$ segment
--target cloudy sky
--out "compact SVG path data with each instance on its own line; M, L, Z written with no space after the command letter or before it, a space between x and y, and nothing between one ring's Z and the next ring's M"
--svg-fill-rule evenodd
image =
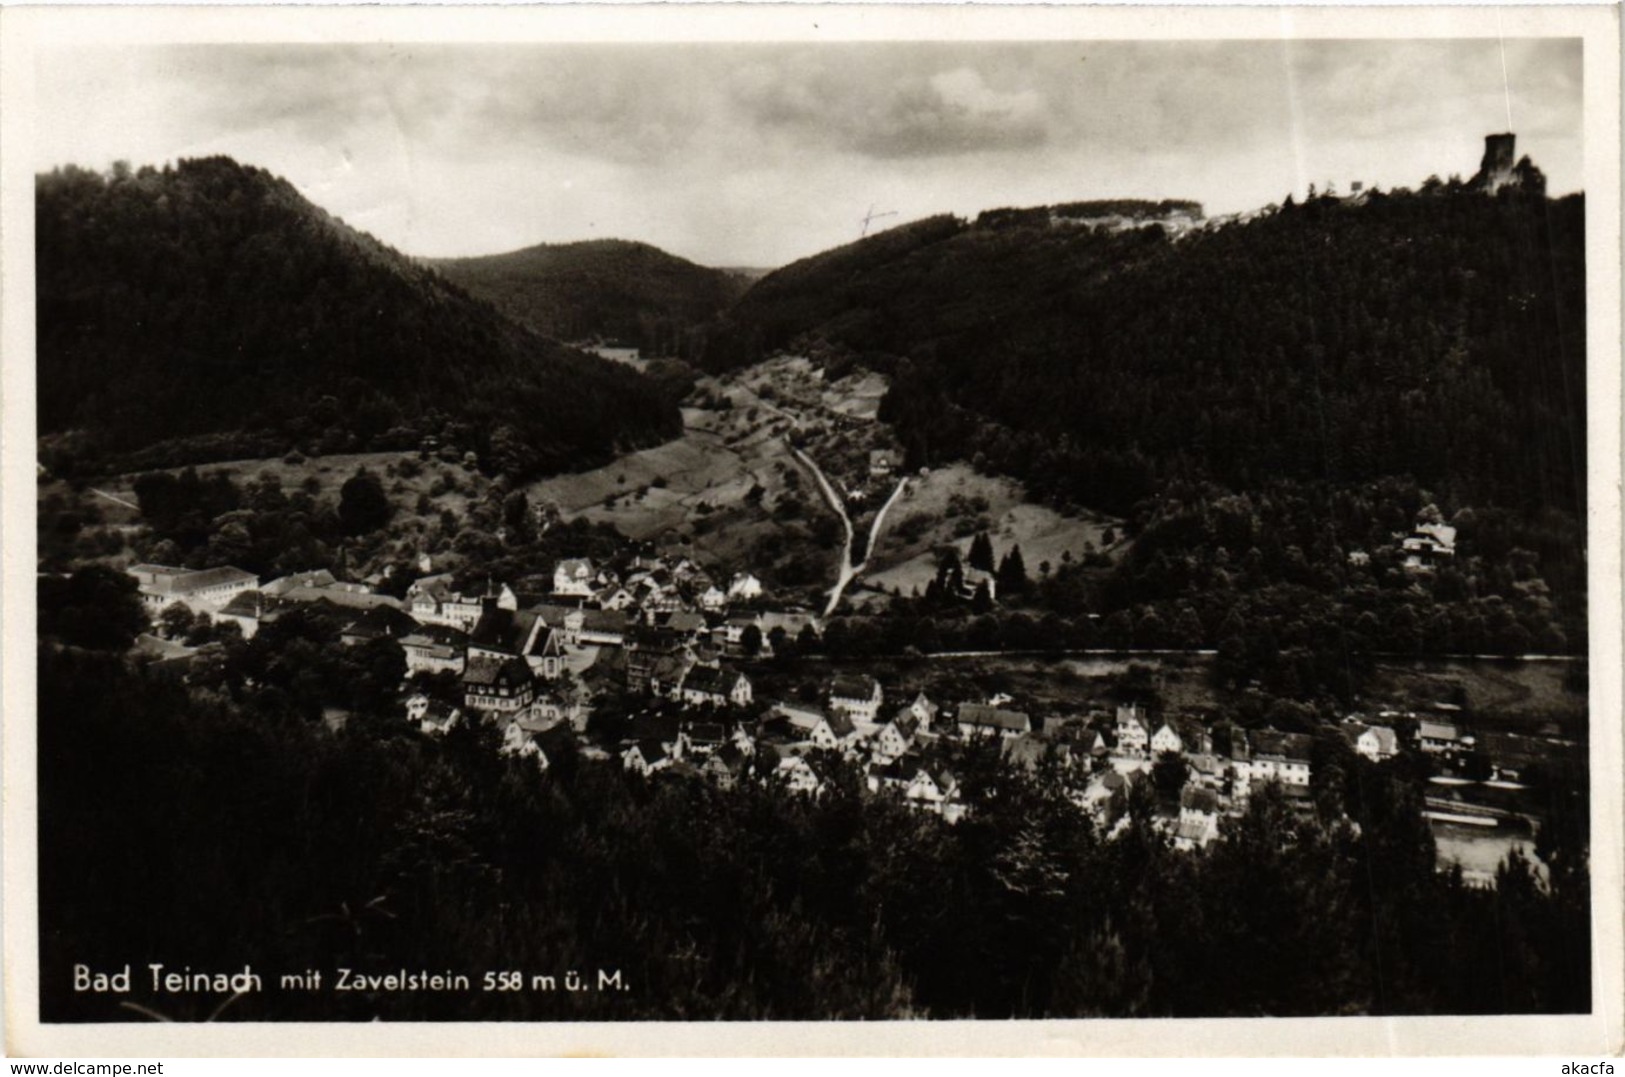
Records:
M771 267L858 237L865 212L896 212L885 224L933 214L1101 197L1194 198L1214 214L1253 208L1327 182L1414 186L1430 174L1473 173L1486 133L1511 129L1560 194L1581 187L1581 44L1575 40L1365 41L404 46L167 46L69 49L40 55L36 167L162 162L223 153L284 175L315 202L409 254L436 256L494 253L539 243L602 237L636 238L709 265Z

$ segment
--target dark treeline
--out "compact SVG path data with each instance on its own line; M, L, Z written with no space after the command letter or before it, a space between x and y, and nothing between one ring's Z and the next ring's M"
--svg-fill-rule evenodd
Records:
M1246 490L1273 476L1348 482L1406 473L1457 504L1582 510L1585 472L1585 329L1582 195L1551 201L1508 194L1496 199L1441 185L1421 194L1372 195L1359 206L1325 198L1171 242L1158 224L1114 234L1057 227L969 227L948 217L921 222L785 268L759 282L713 330L706 362L720 368L817 342L840 347L894 376L881 416L895 425L915 465L970 457L1024 479L1036 494L1123 513L1171 479L1203 479Z
M1117 806L1131 819L1125 835L1108 843L1047 769L1031 776L1003 769L992 751L969 749L957 767L973 814L954 827L885 799L858 796L856 772L836 773L832 790L816 801L749 784L727 793L690 778L643 783L608 765L561 753L547 774L498 754L490 727L459 728L440 740L421 738L365 689L399 674L327 645L318 618L279 626L280 641L229 645L255 678L202 673L190 690L108 654L44 645L40 658L40 880L42 1014L46 1020L143 1020L108 997L72 992L72 965L136 969L135 1001L176 1020L202 1020L220 998L152 994L144 985L148 961L224 972L252 962L269 989L232 1004L220 1020L852 1018L1576 1012L1589 1009L1588 910L1582 810L1555 814L1539 839L1551 884L1516 856L1500 871L1497 890L1474 890L1435 868L1433 842L1406 774L1357 759L1334 737L1317 746L1317 798L1305 813L1266 790L1207 852L1178 854L1151 828L1149 789ZM278 973L343 967L374 973L423 968L470 974L473 992L279 992ZM594 976L599 968L621 970L628 991L481 993L483 970ZM343 733L326 733L300 702L341 695L356 710ZM1557 784L1583 782L1583 766Z
M569 341L597 337L637 347L649 355L683 355L691 339L690 330L717 316L742 294L748 282L736 274L700 266L645 244L619 240L602 240L556 245L540 245L505 254L481 257L433 260L431 264L473 295L487 300L507 315L545 335Z
M284 180L219 157L105 175L70 167L37 177L38 403L43 458L58 471L137 468L281 454L415 448L427 437L455 441L491 468L525 476L600 463L622 450L657 442L681 428L675 402L631 369L568 349L508 320L487 305L311 204Z

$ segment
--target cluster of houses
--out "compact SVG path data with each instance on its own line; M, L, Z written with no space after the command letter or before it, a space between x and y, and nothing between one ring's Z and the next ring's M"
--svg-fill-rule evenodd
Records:
M456 588L450 574L422 576L398 599L363 583L341 581L325 570L292 574L263 584L251 573L230 567L197 571L142 563L129 569L152 619L177 602L216 621L236 623L247 639L292 610L316 601L351 615L340 632L346 646L387 639L400 647L408 674L452 674L460 680L460 707L448 707L418 693L408 700L408 718L427 731L445 731L465 714L499 721L511 730L539 733L564 721L583 730L593 695L612 679L631 692L694 708L747 708L753 701L752 684L732 660L770 653L777 629L795 633L813 622L810 614L739 608L763 597L762 582L746 572L720 583L689 559L637 558L617 570L578 557L556 564L549 593L534 595L491 581L472 595Z
M1011 767L1054 767L1077 805L1108 823L1120 819L1127 794L1167 756L1184 759L1186 779L1177 804L1163 803L1159 818L1180 848L1200 848L1216 838L1221 815L1240 812L1261 783L1272 782L1306 805L1312 778L1310 736L1173 715L1153 720L1144 705L1130 702L1039 722L1005 697L940 706L919 690L888 709L883 685L867 674L834 675L815 706L760 699L740 660L768 655L778 629L794 634L811 616L739 607L761 597L760 581L741 573L722 586L689 561L639 557L617 571L577 558L558 562L547 594L530 594L491 581L475 595L458 591L447 574L417 579L402 600L317 570L261 583L253 575L230 567L195 571L145 564L129 569L154 620L174 602L240 626L246 637L301 604L320 601L352 614L340 635L347 646L389 639L401 648L408 672L456 676L458 706L417 691L405 700L406 718L426 734L444 733L462 721L489 721L502 729L502 750L549 768L567 742L589 757L612 758L605 750L579 745L594 699L612 687L631 712L618 734L617 756L624 769L646 776L695 775L729 788L744 780L777 780L796 793L819 796L832 781L831 760L842 759L860 770L870 795L895 795L911 807L955 822L968 810L951 763L955 743L993 741ZM1339 728L1355 752L1378 763L1406 748L1454 762L1474 748L1448 703L1432 712L1351 715Z

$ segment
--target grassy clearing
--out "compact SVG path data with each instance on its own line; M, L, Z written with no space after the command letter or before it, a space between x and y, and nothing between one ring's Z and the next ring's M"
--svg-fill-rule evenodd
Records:
M1584 730L1588 712L1588 696L1563 689L1563 680L1568 668L1566 663L1546 662L1510 663L1488 660L1413 663L1379 662L1368 685L1367 696L1419 709L1448 699L1458 686L1466 693L1466 711L1477 723L1489 722L1523 732L1537 732L1540 725L1556 722L1568 736Z
M532 498L552 501L564 515L609 523L628 536L724 566L757 570L768 567L754 564L749 555L759 542L776 533L786 538L786 549L792 552L805 546L807 532L794 520L775 520L772 511L787 499L801 503L809 514L823 511L782 441L791 421L708 379L701 388L728 397L734 406L725 410L684 408L685 434L670 442L626 456L600 469L542 480L529 488Z
M1087 549L1105 550L1110 557L1122 553L1123 543L1108 549L1103 541L1106 530L1120 528L1120 521L1103 515L1067 516L1045 506L1029 503L1020 484L1010 479L980 475L964 464L953 464L911 481L909 490L894 508L862 582L865 587L908 594L917 587L923 590L936 573L935 547L952 544L965 556L976 531L987 530L999 557L1013 545L1020 545L1029 574L1036 576L1043 561L1059 567L1066 553L1079 560ZM973 509L985 502L985 511Z
M1521 849L1533 864L1538 875L1544 877L1546 866L1535 857L1533 839L1530 835L1501 829L1490 830L1435 821L1431 824L1440 865L1460 864L1465 879L1475 882L1487 882L1493 879L1497 867L1514 849Z
M393 503L407 511L412 510L420 495L429 495L436 512L445 507L461 516L472 494L476 496L487 487L489 481L476 471L466 469L459 463L449 463L436 459L420 461L414 451L319 456L288 464L283 458L232 461L200 466L196 469L201 476L223 472L241 487L257 481L264 475L274 476L288 492L308 485L313 497L337 501L343 483L362 467L380 476ZM120 476L97 488L129 501L135 501L134 482L139 473ZM417 471L412 476L400 473L403 460L407 471ZM166 471L176 475L184 468L171 468Z

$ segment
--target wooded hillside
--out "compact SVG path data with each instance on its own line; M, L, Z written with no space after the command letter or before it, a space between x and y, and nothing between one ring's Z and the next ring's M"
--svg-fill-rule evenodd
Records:
M619 451L660 441L681 427L674 401L636 372L547 340L304 199L288 182L218 156L136 171L120 166L107 176L69 166L37 178L38 402L43 457L58 470L160 466L277 454L293 449L328 452L415 448L429 435L478 453L484 465L520 476L600 463Z
M748 281L726 271L703 267L646 244L619 240L602 240L554 245L541 245L499 255L431 261L445 276L537 332L567 340L597 337L626 342L650 354L679 355L687 330L716 316L743 293Z
M1124 232L1003 222L996 228L937 217L787 267L759 282L712 331L706 359L714 369L735 366L782 348L833 346L895 375L881 415L896 425L915 466L964 457L1022 477L1039 493L1123 513L1170 479L1214 481L1242 490L1278 477L1343 482L1409 474L1450 502L1580 510L1585 468L1584 196L1551 201L1508 193L1499 199L1432 184L1422 192L1369 196L1359 204L1328 198L1175 240L1158 224Z

